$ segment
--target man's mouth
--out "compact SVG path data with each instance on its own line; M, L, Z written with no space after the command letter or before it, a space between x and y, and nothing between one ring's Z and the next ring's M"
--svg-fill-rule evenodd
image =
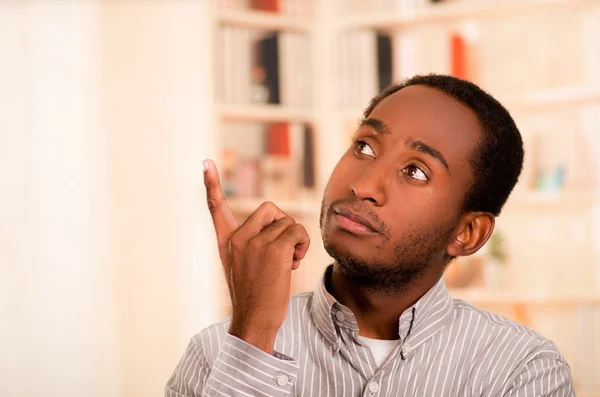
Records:
M341 228L353 234L360 235L371 235L380 233L373 223L364 216L347 208L338 207L334 209L334 218L337 225Z

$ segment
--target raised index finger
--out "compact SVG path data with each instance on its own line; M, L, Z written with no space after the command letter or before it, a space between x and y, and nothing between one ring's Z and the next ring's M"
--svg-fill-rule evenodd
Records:
M203 161L204 169L204 181L206 189L208 208L210 212L216 232L219 249L224 248L225 243L229 237L237 228L238 224L227 204L221 187L219 175L215 164L210 160Z

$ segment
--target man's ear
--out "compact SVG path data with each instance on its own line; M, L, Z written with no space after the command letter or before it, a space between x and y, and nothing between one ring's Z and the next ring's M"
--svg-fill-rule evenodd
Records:
M448 245L447 250L448 255L455 257L462 256L468 256L478 251L487 241L490 237L494 229L495 223L495 218L493 214L485 212L469 212L463 215L459 223L453 234L453 236Z

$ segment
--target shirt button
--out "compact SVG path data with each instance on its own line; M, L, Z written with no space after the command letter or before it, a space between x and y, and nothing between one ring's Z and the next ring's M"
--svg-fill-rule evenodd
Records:
M337 311L335 315L337 320L341 322L345 321L346 317L342 311Z
M276 381L279 386L283 387L288 385L288 378L286 375L282 374L281 374L277 377Z
M379 386L378 383L374 382L371 382L369 385L369 390L371 393L375 393L379 390Z

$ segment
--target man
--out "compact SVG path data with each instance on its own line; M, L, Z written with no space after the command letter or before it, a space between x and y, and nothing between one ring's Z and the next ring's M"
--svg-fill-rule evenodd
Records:
M262 204L241 227L236 223L223 197L215 165L205 161L205 179L208 201L233 304L232 318L207 328L193 338L166 388L166 396L537 396L575 396L569 367L553 343L531 330L449 296L441 274L454 257L474 254L492 234L495 222L523 167L522 138L510 115L497 101L473 84L448 76L418 76L389 88L373 99L350 147L333 171L324 194L320 218L323 243L334 260L314 292L289 297L291 272L298 267L310 244L305 228L270 202Z

